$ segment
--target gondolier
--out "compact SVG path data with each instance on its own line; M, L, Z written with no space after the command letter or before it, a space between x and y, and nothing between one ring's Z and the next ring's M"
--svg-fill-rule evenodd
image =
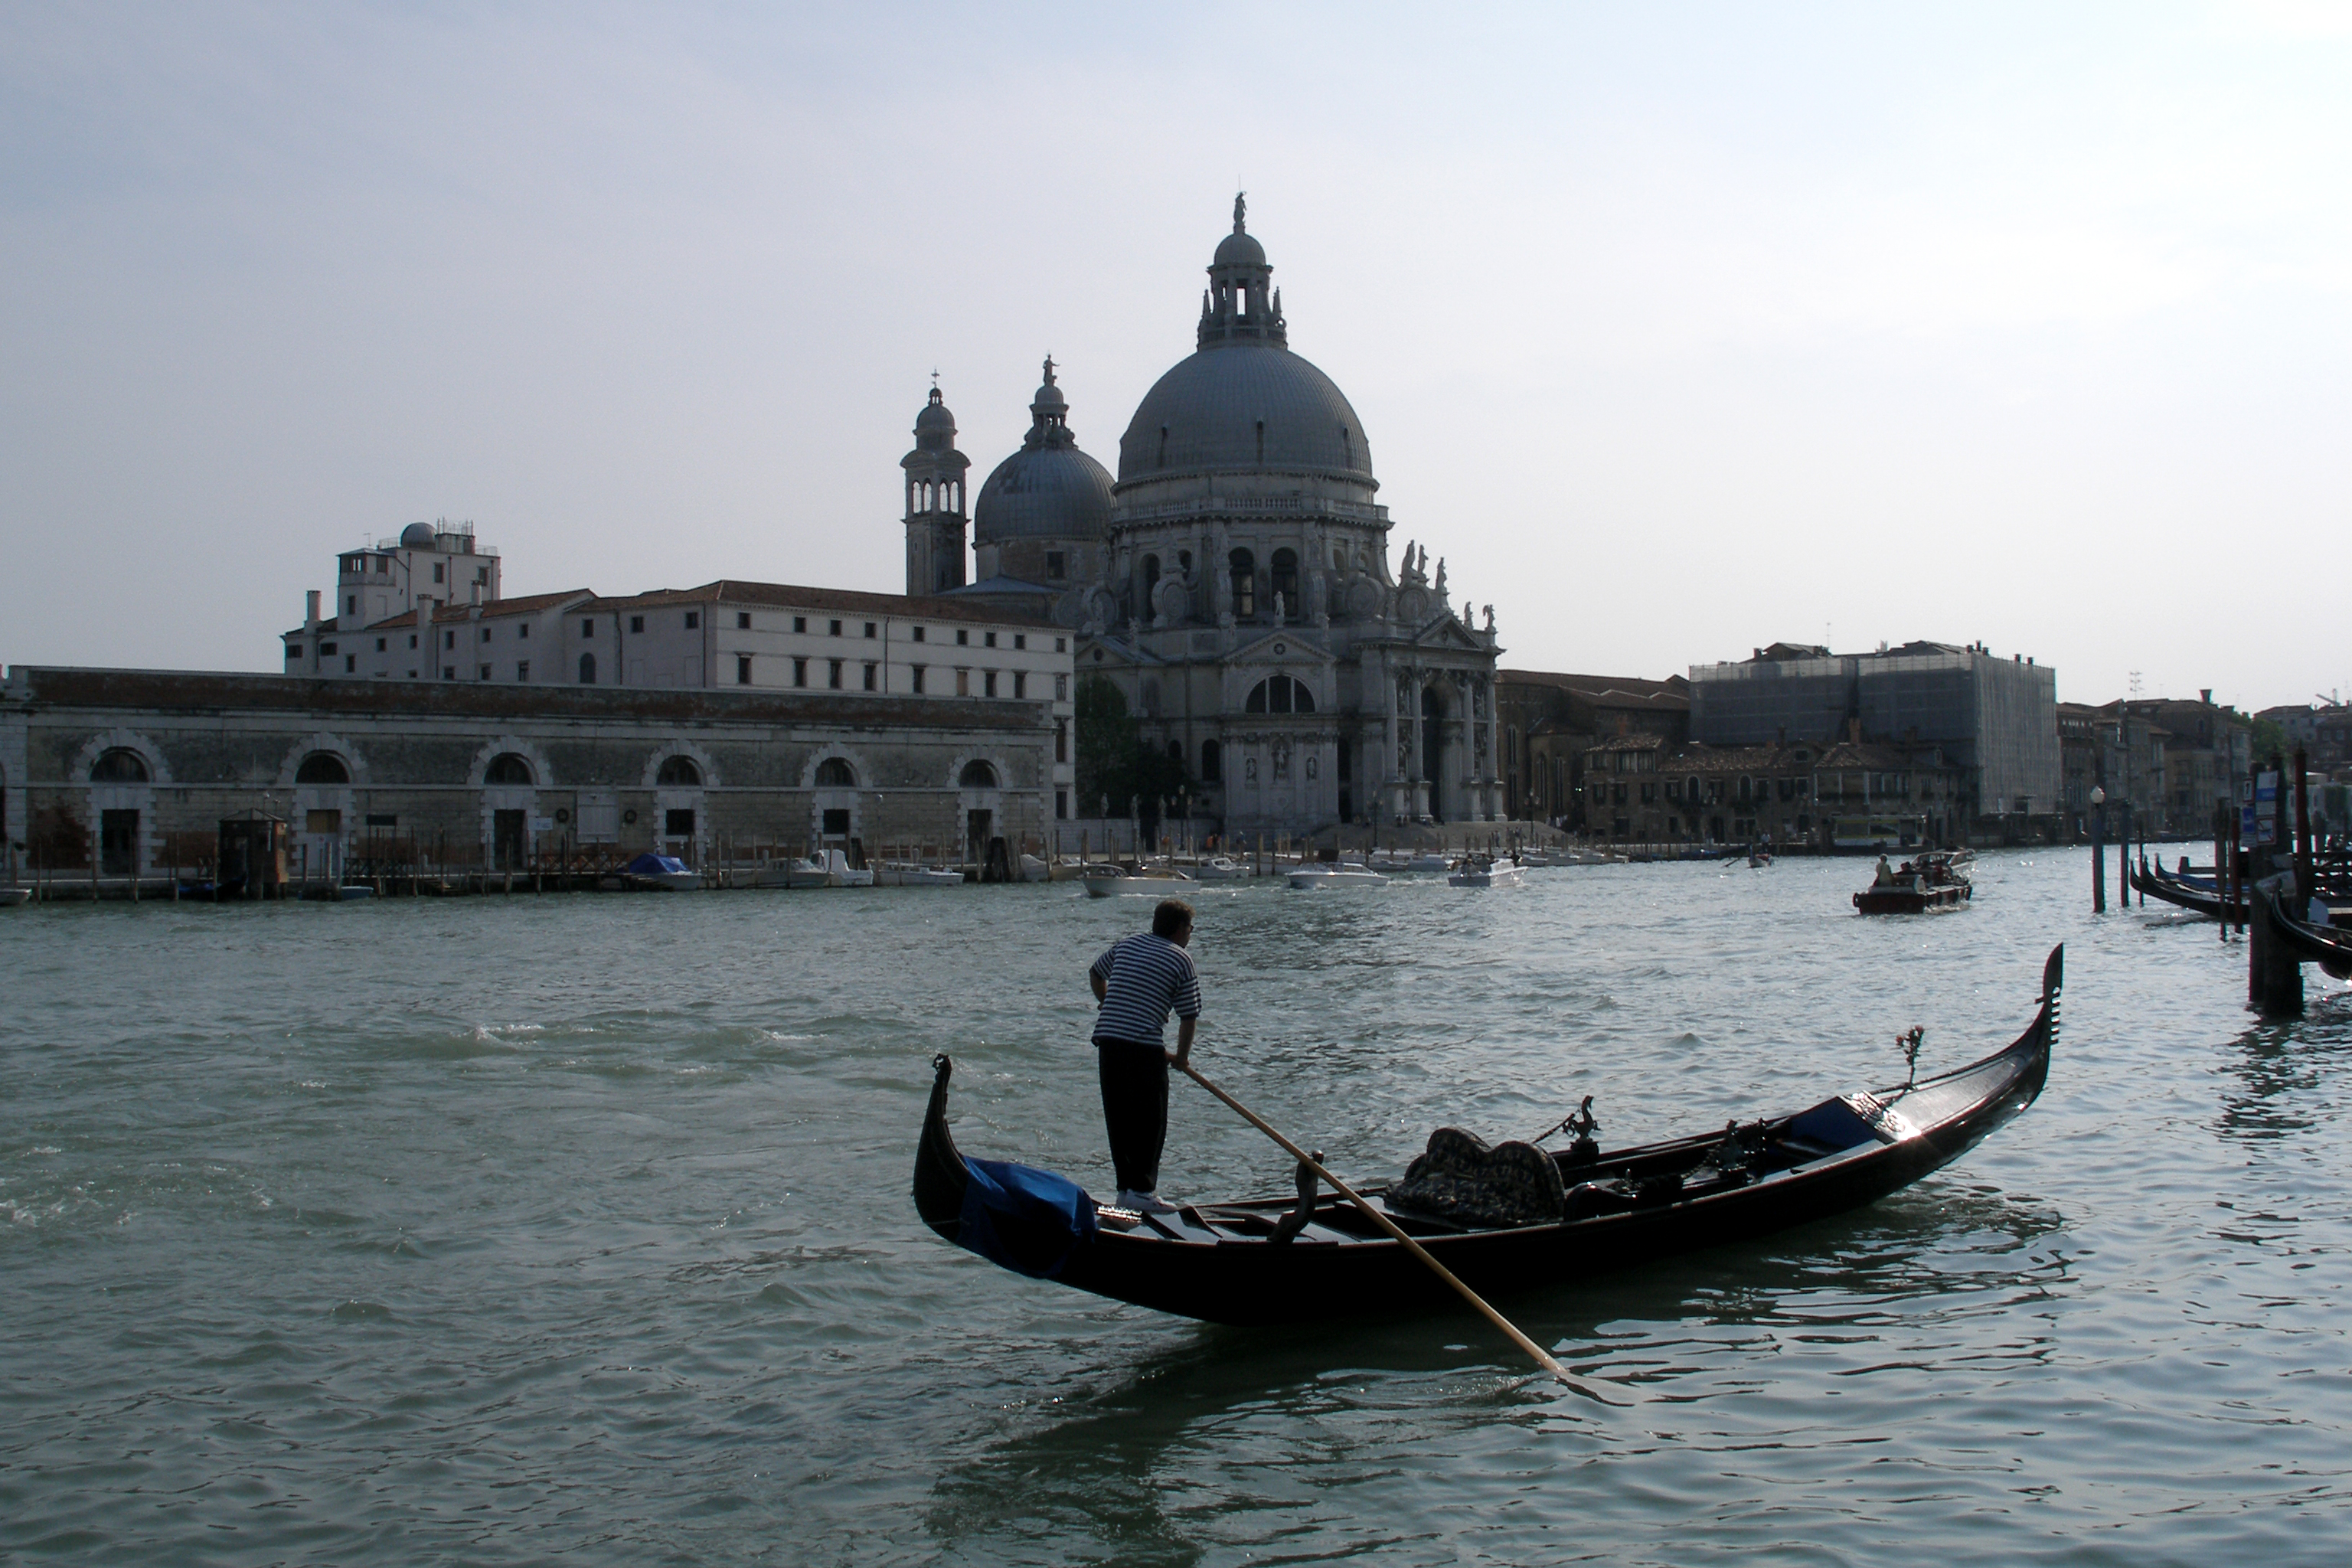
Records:
M1118 1187L1118 1206L1150 1213L1171 1213L1176 1208L1157 1196L1158 1168L1166 1136L1170 1063L1188 1063L1202 1004L1198 977L1188 947L1194 918L1190 904L1171 898L1156 905L1151 931L1124 938L1104 952L1089 969L1089 981L1099 1005L1094 1035L1106 1124ZM1171 1054L1163 1046L1164 1025L1171 1010L1179 1019L1177 1047Z

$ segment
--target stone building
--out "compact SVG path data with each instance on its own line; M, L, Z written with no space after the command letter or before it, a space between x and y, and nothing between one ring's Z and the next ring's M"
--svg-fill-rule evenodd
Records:
M1215 248L1195 330L1196 348L1148 392L1121 437L1117 479L1076 447L1066 398L1048 361L1026 440L984 483L973 515L976 580L949 596L1017 604L1077 633L1077 673L1115 682L1150 742L1183 763L1196 802L1232 831L1311 832L1340 823L1403 818L1491 820L1504 815L1495 710L1496 637L1490 606L1482 627L1451 604L1442 560L1432 576L1425 552L1410 544L1391 572L1389 509L1378 503L1366 433L1347 398L1322 371L1290 351L1281 294L1237 198L1233 229ZM934 397L918 426L918 454L951 452L953 423Z
M1584 808L1587 830L1612 840L1650 844L1704 843L1832 848L1902 848L1960 843L1967 826L1961 805L1966 775L1936 747L1898 747L1856 740L1744 746L1676 742L1658 733L1627 732L1600 742L1586 752Z
M1691 736L1710 745L1821 743L1857 738L1884 744L1936 747L1962 775L1962 808L1970 838L1997 840L2062 832L2061 770L2053 670L2018 655L2002 661L1980 647L1915 642L1861 655L1836 655L1819 646L1780 644L1757 650L1752 659L1691 668Z
M1688 681L1678 676L1662 679L1499 669L1496 676L1496 706L1501 736L1501 763L1507 815L1517 818L1547 821L1573 831L1589 830L1584 800L1584 761L1591 750L1603 738L1619 735L1653 735L1679 745L1688 735Z
M2210 689L2197 700L2126 700L2097 706L2066 703L2057 705L2069 832L2080 837L2090 833L2093 788L2105 791L2108 834L2122 832L2127 810L2132 831L2156 837L2201 838L2210 833L2216 806L2236 805L2236 784L2252 764L2251 722L2245 715L2211 701Z
M533 687L498 682L327 680L275 676L16 667L0 688L0 816L16 853L54 870L150 877L209 858L220 819L256 809L288 820L305 864L329 871L385 842L405 843L440 867L499 868L563 852L618 858L653 847L699 861L719 844L919 846L981 859L1000 837L1009 848L1044 843L1052 817L1056 728L1048 700L735 688Z

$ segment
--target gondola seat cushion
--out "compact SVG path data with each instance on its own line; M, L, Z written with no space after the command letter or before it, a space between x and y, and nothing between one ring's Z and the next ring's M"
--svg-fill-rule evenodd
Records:
M1557 1223L1562 1216L1565 1191L1560 1173L1550 1157L1530 1143L1514 1141L1492 1146L1460 1128L1440 1128L1431 1135L1425 1152L1412 1163L1402 1180L1386 1194L1390 1205L1467 1226L1499 1226Z

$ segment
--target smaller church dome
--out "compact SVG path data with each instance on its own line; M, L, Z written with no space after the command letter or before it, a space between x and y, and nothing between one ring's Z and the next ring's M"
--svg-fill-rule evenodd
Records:
M952 413L945 407L940 389L935 384L929 392L926 406L919 413L913 429L920 450L940 449L951 447L958 431Z
M1237 228L1221 241L1214 253L1213 266L1221 267L1240 265L1262 267L1266 266L1265 252L1257 239L1244 230Z
M422 521L406 525L400 537L401 545L405 548L432 548L436 541L436 533L433 524Z
M1055 382L1053 361L1045 362L1044 380L1032 405L1033 426L1021 448L997 466L980 490L972 511L974 544L996 543L1012 539L1096 540L1105 535L1111 504L1112 478L1100 463L1078 449L1067 424L1067 402Z

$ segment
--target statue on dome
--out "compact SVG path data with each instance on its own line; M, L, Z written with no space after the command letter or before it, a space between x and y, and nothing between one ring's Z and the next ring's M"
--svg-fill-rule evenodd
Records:
M1245 192L1237 192L1234 210L1234 228L1236 233L1244 232Z

